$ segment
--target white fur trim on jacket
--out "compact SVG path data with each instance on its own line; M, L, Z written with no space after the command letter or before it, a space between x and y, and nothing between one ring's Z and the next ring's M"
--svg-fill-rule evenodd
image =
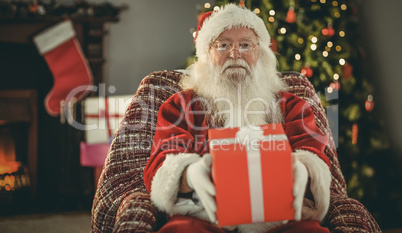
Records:
M256 15L256 13L245 8L242 8L234 4L229 4L224 6L220 9L212 13L210 17L205 20L201 28L198 32L196 40L196 53L197 57L201 60L206 61L209 53L210 44L225 30L240 26L246 27L254 30L257 35L259 39L260 46L263 46L267 48L270 46L270 36L264 23L262 19Z
M208 217L201 203L195 203L190 200L186 202L177 203L178 199L178 192L181 180L182 173L187 166L201 159L200 154L190 153L181 153L177 154L168 154L165 160L154 176L151 186L151 199L157 208L161 211L165 212L170 215L178 214L183 215L191 215L206 220Z
M324 218L328 210L330 201L330 194L331 174L327 164L323 161L315 154L309 151L303 150L297 150L292 154L299 159L307 168L310 180L310 189L312 193L314 198L314 202L305 198L304 200L302 212L302 219L306 219L317 220L321 222Z
M66 20L53 26L36 35L33 39L34 42L41 56L57 47L72 38L75 37L75 31L72 24L71 20Z

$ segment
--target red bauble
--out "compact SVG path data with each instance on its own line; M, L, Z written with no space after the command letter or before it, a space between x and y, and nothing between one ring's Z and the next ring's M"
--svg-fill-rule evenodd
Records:
M358 134L358 127L357 123L354 123L352 127L352 144L357 144Z
M327 28L322 29L322 34L328 38L330 38L335 35L335 31L330 23Z
M287 13L286 22L291 23L295 23L296 21L296 14L293 7L290 7Z
M352 76L353 70L353 66L346 62L343 66L342 71L342 77L346 79L348 79Z
M245 6L245 2L244 1L240 1L239 4L240 7L244 8Z
M334 82L330 84L330 87L334 90L339 90L340 88L340 83L338 82Z
M370 101L371 100L366 100L365 104L365 108L367 112L371 112L373 110L374 106L374 102L372 100Z
M309 78L311 78L313 74L313 70L309 67L308 66L304 66L301 71L301 73Z

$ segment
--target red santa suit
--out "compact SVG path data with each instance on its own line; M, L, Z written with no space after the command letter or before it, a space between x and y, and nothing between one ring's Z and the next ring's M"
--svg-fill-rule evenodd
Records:
M194 92L190 90L185 90L170 97L160 108L150 158L144 170L144 180L146 188L150 192L152 201L160 211L166 212L169 216L180 215L193 216L208 221L208 217L201 203L190 199L181 199L178 193L182 173L187 166L199 160L202 155L209 152L208 135L208 129L212 125L210 115L206 113ZM278 98L281 111L283 115L283 127L293 150L293 155L297 157L307 168L310 180L310 189L313 195L314 201L305 199L302 212L302 219L322 221L327 211L329 205L331 176L330 171L330 164L324 152L327 141L326 136L322 134L315 124L313 112L307 102L292 94L285 92L280 92ZM264 232L279 224L277 223L264 223L258 224L239 225L239 232Z

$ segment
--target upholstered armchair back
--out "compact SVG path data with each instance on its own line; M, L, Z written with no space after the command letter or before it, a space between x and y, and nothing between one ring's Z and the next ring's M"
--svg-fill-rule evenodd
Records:
M143 171L150 154L159 108L162 103L173 94L181 90L178 84L184 74L174 71L161 71L151 73L143 79L135 95L115 136L105 163L104 169L101 175L94 200L92 212L92 232L150 232L158 226L158 219L160 215L150 200L149 195L143 183ZM280 74L289 87L290 92L306 100L310 105L315 115L315 121L320 130L329 137L329 142L325 150L331 164L332 181L331 186L331 201L330 208L324 222L332 231L341 232L359 231L364 232L382 232L371 215L361 203L348 197L346 191L346 184L339 165L335 144L324 109L312 85L306 77L296 72L286 72Z

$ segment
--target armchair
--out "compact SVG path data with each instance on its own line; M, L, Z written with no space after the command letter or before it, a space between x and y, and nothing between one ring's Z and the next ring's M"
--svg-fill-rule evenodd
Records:
M143 171L150 154L159 107L163 102L173 94L181 90L178 84L184 74L176 71L160 71L151 73L143 79L135 95L115 136L105 163L104 169L101 175L93 203L92 214L92 233L99 232L150 232L158 228L158 223L163 222L163 215L159 214L156 208L152 203L143 182ZM339 163L335 145L324 110L318 98L312 85L305 76L294 72L285 72L280 74L290 88L290 92L308 101L315 115L316 124L329 138L329 142L325 150L331 164L331 172L332 176L330 206L323 224L333 232L381 232L380 228L370 213L360 202L347 196L346 185Z

